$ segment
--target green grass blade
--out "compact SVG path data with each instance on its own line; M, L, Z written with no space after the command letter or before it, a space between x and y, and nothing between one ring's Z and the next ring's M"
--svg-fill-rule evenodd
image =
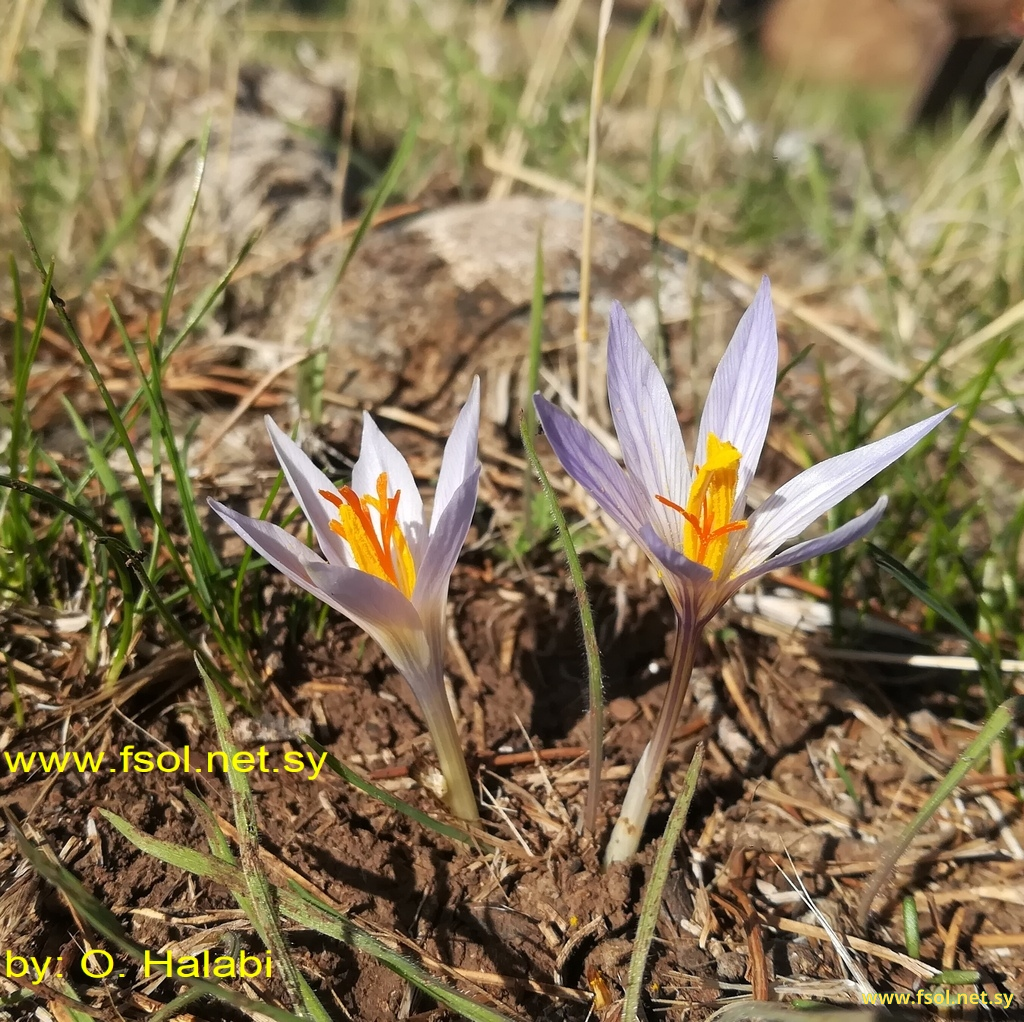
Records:
M372 225L374 220L396 186L401 173L412 154L417 139L419 120L414 120L408 127L391 161L361 219L345 254L327 285L305 333L304 343L311 350L317 330L329 303L355 254ZM308 411L313 422L319 422L322 416L322 400L323 378L327 361L327 353L322 351L301 367L299 374L299 404Z
M929 985L947 985L951 986L962 985L972 985L978 983L981 979L981 973L975 970L962 970L950 969L937 974L924 981Z
M245 880L237 866L225 862L213 855L152 837L136 829L127 821L108 810L100 808L100 812L109 823L141 851L168 864L233 891L238 889L245 893Z
M201 136L191 199L179 238L178 244L165 288L158 329L156 335L156 344L158 352L162 355L162 345L170 313L171 305L182 263L191 226L198 206L208 155L212 125L212 118L208 117ZM154 375L158 375L158 368L154 363L153 370Z
M184 1009L201 999L203 995L198 991L190 990L174 998L154 1013L148 1017L148 1022L172 1022L176 1018L180 1016Z
M90 431L70 400L65 395L61 395L61 402L74 430L85 447L87 455L96 477L113 506L114 512L125 532L126 541L134 548L139 550L142 546L142 539L135 521L135 515L124 489L119 483L107 457L93 437Z
M670 814L643 898L629 968L622 1018L623 1022L636 1022L647 961L661 907L663 891L670 871L673 856L693 798L703 762L704 744L698 742L686 774L683 787L676 799Z
M215 282L195 300L186 314L181 327L163 352L165 362L198 326L221 297L233 278L237 270L249 255L258 238L258 232L253 232L248 238L231 264ZM133 403L141 399L141 390L134 395Z
M588 793L585 814L586 826L593 832L596 826L600 795L600 779L603 762L604 712L603 680L599 646L592 611L580 562L556 494L537 455L533 438L527 430L525 419L521 423L520 432L527 457L540 482L557 529L575 591L588 668L588 682L590 701L590 755Z
M868 541L868 551L877 564L893 576L910 592L958 632L968 643L976 656L984 656L988 653L975 636L971 628L955 608L943 597L930 588L927 584L901 562L886 551Z
M145 962L148 953L156 961L163 957L139 944L126 934L117 918L68 869L30 841L21 829L10 810L3 806L3 811L9 831L14 837L21 853L37 873L61 892L76 911L89 925L123 953L140 962ZM305 1022L298 1016L272 1005L250 999L234 991L205 980L175 975L174 982L186 985L199 996L208 997L224 1002L246 1013L262 1013L278 1022ZM101 810L108 818L113 815ZM157 973L164 971L156 966Z
M0 426L9 424L8 464L11 477L19 477L24 469L25 478L30 481L35 475L37 456L35 441L31 436L26 412L31 371L40 344L54 268L50 267L44 280L33 329L26 344L24 323L25 310L19 275L12 259L11 268L14 308L11 368L13 379L13 399L10 411L0 409ZM38 579L46 580L50 573L47 554L52 542L40 541L32 527L28 513L28 501L12 489L8 489L0 497L0 571L6 589L27 592L32 589Z
M219 825L213 812L205 802L193 793L186 789L184 793L187 801L198 814L207 834L207 839L213 855L225 862L235 866L236 860L229 843ZM296 973L302 1004L319 1006L320 1002L302 973ZM254 919L255 911L249 898L238 894L235 899L248 919Z
M477 1003L433 978L414 962L388 947L342 913L305 892L274 886L274 892L282 915L304 927L341 941L383 963L402 978L440 1003L473 1022L512 1022L509 1017ZM194 851L145 834L116 814L101 808L100 813L116 830L144 852L160 860L221 884L236 894L246 894L246 882L240 870L204 853Z
M109 533L93 518L75 505L31 483L0 474L0 486L26 494L82 524L113 552L114 563L123 592L138 599L137 576L142 556L119 538Z
M82 360L105 406L118 441L125 451L148 508L175 567L183 579L188 580L188 573L155 503L148 478L143 471L125 423L87 346L83 343L66 310L64 301L51 289L50 299L63 328ZM28 228L23 219L24 233L37 269L45 279L47 274Z
M903 898L902 909L904 928L904 944L908 955L912 958L920 958L920 933L919 918L915 900L913 895L908 895Z
M304 735L303 742L320 755L326 756L325 763L332 771L358 790L387 807L402 814L415 823L428 829L450 840L476 847L480 844L470 833L459 828L435 819L421 810L407 803L362 777L330 753L311 736Z
M867 921L872 903L902 854L906 851L914 838L971 769L975 762L988 751L990 747L1013 721L1024 718L1024 696L1008 699L996 709L977 736L960 755L956 763L904 830L872 876L859 902L857 917L859 925L863 928Z
M217 605L209 583L220 568L210 547L206 535L199 522L187 466L181 454L170 419L170 414L163 396L159 356L151 340L147 340L151 371L146 374L119 314L112 303L107 303L113 322L121 337L122 345L138 376L149 407L151 426L167 453L179 498L179 506L184 519L189 542L188 555L193 571L196 604L209 625L216 627L217 621L213 613ZM154 493L152 508L155 517L160 517Z
M24 343L24 308L19 275L12 260L11 275L15 301L15 314L13 356L13 404L11 412L11 438L9 452L10 475L17 477L21 469L20 458L27 421L25 411L29 380L41 340L52 284L54 265L49 266L44 276L35 324L27 346ZM33 474L32 466L29 466L29 475Z
M250 920L277 964L294 1005L302 1004L307 1015L318 1022L331 1022L330 1016L302 977L293 960L279 920L270 882L259 856L259 839L254 799L247 775L234 767L234 755L238 750L230 739L230 725L216 687L198 656L196 664L205 684L220 747L225 752L228 763L227 773L232 796L242 872L246 882L247 894L246 903Z
M85 272L81 288L85 291L103 268L111 254L136 225L167 177L195 144L194 140L190 139L183 143L165 164L158 170L135 196L131 197L114 226L100 242Z
M298 906L303 904L316 914L308 918L307 924L321 932L345 941L358 949L371 954L407 982L421 990L439 1003L473 1022L513 1022L508 1016L478 1003L434 979L419 966L403 955L391 949L336 910L321 903L306 892L296 888L291 892L297 901L294 918L301 921L301 910Z
M1000 667L1000 650L995 639L988 645L977 638L965 620L946 598L936 592L897 559L873 544L868 543L869 552L878 565L891 574L907 589L959 633L966 641L981 670L988 711L993 713L1006 694L1006 688ZM1007 748L1007 753L1012 754L1013 749Z

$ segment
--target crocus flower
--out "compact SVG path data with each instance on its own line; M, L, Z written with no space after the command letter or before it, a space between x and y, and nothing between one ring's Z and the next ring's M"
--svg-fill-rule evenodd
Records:
M778 343L768 280L764 279L751 307L745 312L713 378L698 431L693 465L688 461L677 417L665 382L620 304L611 308L608 350L608 399L625 466L625 470L583 426L539 395L533 397L540 421L561 464L611 518L640 545L659 573L678 615L672 674L664 707L633 778L606 853L606 862L621 861L634 854L655 796L687 686L700 633L711 618L742 586L763 574L832 552L866 535L884 515L886 498L835 531L777 552L780 547L911 448L949 413L950 408L888 437L815 465L785 484L748 515L745 495L756 471L769 424L778 365Z
M459 415L445 447L429 523L409 464L365 413L361 452L352 472L351 484L338 489L268 416L265 421L274 449L292 492L314 531L322 556L273 523L245 516L211 499L210 506L257 552L299 586L352 620L377 641L412 687L435 745L447 789L446 800L455 815L470 822L478 819L476 802L443 681L446 606L449 582L475 510L480 472L477 450L479 415L479 381L475 379L468 401Z

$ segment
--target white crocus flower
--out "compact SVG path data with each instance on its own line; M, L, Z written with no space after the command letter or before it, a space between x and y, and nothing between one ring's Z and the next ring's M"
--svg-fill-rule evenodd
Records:
M443 682L446 606L450 579L474 514L480 471L477 450L479 418L479 380L475 380L467 403L461 411L445 447L429 523L409 464L368 415L364 414L362 448L349 485L338 489L268 416L265 422L276 454L291 489L314 532L323 556L271 522L245 516L211 499L210 506L257 552L295 583L352 620L377 641L409 683L419 703L438 756L447 787L446 799L454 815L470 822L478 819L477 805Z
M834 531L778 552L780 547L911 448L953 410L948 409L888 437L817 464L786 483L748 516L745 496L756 471L768 429L778 368L778 343L768 281L765 277L752 305L744 314L713 378L698 431L693 467L687 457L677 417L665 381L619 303L612 305L608 349L608 398L625 465L624 469L582 425L538 395L534 399L540 421L562 466L643 549L656 567L677 612L677 629L671 681L655 730L634 775L606 853L606 862L623 861L634 854L655 796L688 683L699 636L712 617L742 586L763 574L832 552L866 535L882 517L887 501L883 495L869 510Z

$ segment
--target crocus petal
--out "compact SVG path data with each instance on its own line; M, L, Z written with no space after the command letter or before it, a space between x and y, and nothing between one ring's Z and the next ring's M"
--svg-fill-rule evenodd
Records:
M753 302L743 315L712 380L700 424L694 461L698 466L706 460L709 433L734 445L741 453L738 484L733 512L735 518L742 517L745 506L745 494L756 471L769 425L778 368L778 338L768 278L764 276Z
M464 542L475 510L480 470L479 465L453 495L440 518L436 519L418 573L412 601L418 612L434 661L443 663L446 638L444 623L450 579Z
M476 506L480 470L479 465L454 493L436 523L429 537L425 551L417 570L416 586L412 598L413 603L418 609L438 600L438 596L447 592L447 587L469 529Z
M705 566L687 558L678 550L668 545L650 525L645 525L642 530L643 544L651 557L655 559L659 565L676 577L695 584L706 584L712 579L712 571Z
M320 494L320 490L335 491L336 487L326 475L318 469L296 443L273 422L269 415L264 420L274 450L292 492L313 529L322 550L330 563L343 564L351 563L346 543L330 529L330 523L335 517L335 509Z
M406 459L383 433L368 413L364 413L360 455L352 471L352 489L360 496L377 494L377 478L382 472L387 474L389 495L401 492L396 518L417 564L425 535L422 498Z
M365 631L378 643L402 674L408 676L422 676L430 654L419 615L409 600L393 585L358 569L321 563L309 566L309 573L323 600L343 614Z
M746 543L733 571L741 575L762 563L784 543L801 532L809 524L891 464L927 434L954 409L949 408L907 428L853 451L839 455L811 467L782 486L751 514L745 535Z
M209 506L244 540L272 565L298 585L315 595L321 596L309 573L310 565L325 563L316 553L295 537L273 523L244 515L215 500L208 499Z
M445 447L436 487L431 519L430 532L432 536L438 526L443 512L456 493L479 465L477 453L480 407L480 387L479 378L475 376L469 396L456 421Z
M663 537L681 545L682 527L680 515L654 500L655 493L667 497L677 503L685 505L690 483L690 472L678 419L664 379L621 305L614 301L610 313L608 352L608 395L611 412L626 467L637 486L648 494L650 503L646 516L658 519Z
M770 558L758 566L750 569L730 582L730 591L735 591L748 582L769 572L786 568L840 549L864 537L877 525L884 513L889 498L882 495L872 508L827 534L799 543Z
M594 498L601 508L640 544L646 546L641 534L655 502L641 491L636 483L594 437L580 423L553 405L539 394L534 394L534 405L549 442L566 472Z

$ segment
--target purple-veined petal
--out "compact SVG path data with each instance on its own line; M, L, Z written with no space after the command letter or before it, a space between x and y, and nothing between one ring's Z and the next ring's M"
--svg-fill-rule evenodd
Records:
M764 276L753 302L743 315L713 377L700 423L695 454L695 464L701 465L706 458L708 435L712 433L721 440L729 442L740 451L739 477L733 513L734 519L741 518L745 507L745 494L757 469L769 425L778 368L778 344L776 324L768 278Z
M456 564L470 526L476 505L480 470L479 465L454 493L448 502L427 542L425 551L417 568L416 583L412 598L413 603L418 609L438 601L438 595L446 593L449 581Z
M735 566L734 573L742 574L759 565L788 540L802 532L804 528L891 464L926 435L954 409L949 408L898 432L853 451L836 456L809 468L782 486L751 514L742 553Z
M244 515L213 499L209 499L208 504L240 537L271 564L299 586L316 596L321 595L309 573L310 565L325 563L318 554L276 524Z
M840 549L864 537L877 525L884 513L889 499L883 495L870 509L825 535L801 542L779 553L730 581L729 588L734 592L747 583L769 572L786 568Z
M331 531L330 524L336 517L335 508L319 494L321 489L335 492L336 488L329 478L314 465L298 444L282 431L268 414L264 420L273 448L287 480L291 491L313 529L323 553L331 563L350 564L350 556L347 545L341 537Z
M573 418L553 405L539 394L534 394L534 405L549 442L565 471L589 493L602 509L639 543L645 546L640 532L648 522L654 501L640 490L636 483L611 456L594 436Z
M453 494L439 520L435 521L422 561L418 568L412 601L418 612L434 661L443 663L446 638L444 624L450 580L470 526L476 505L480 470L479 465Z
M364 630L379 644L401 673L422 676L431 657L419 615L409 600L392 584L358 569L321 563L310 567L310 576L322 594L321 598Z
M615 428L627 470L637 486L649 494L651 505L646 515L657 520L661 535L670 540L682 540L682 519L677 513L653 500L658 493L685 507L690 483L690 472L678 419L664 379L621 305L614 301L610 311L608 353L608 397Z
M360 455L352 471L352 488L358 496L376 495L378 478L382 472L387 474L389 497L400 491L397 518L416 564L422 552L426 530L424 526L422 499L406 459L383 433L368 413L364 413Z
M477 454L480 406L480 386L479 377L475 377L467 401L458 416L446 444L438 477L431 517L430 534L432 535L438 527L441 515L458 490L479 465Z

